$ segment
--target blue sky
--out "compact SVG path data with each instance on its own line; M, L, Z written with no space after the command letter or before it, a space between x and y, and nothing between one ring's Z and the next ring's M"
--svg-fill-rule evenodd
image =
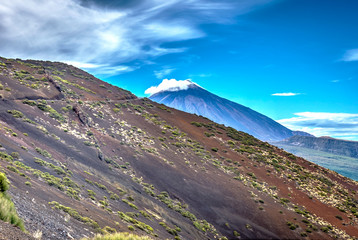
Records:
M64 61L76 65L104 80L142 96L147 88L158 85L164 78L190 79L206 89L218 95L247 106L270 117L291 128L305 130L318 136L325 135L347 139L358 140L358 19L358 2L354 0L224 0L220 1L196 0L120 0L116 1L76 0L60 0L37 1L3 0L0 4L0 56Z

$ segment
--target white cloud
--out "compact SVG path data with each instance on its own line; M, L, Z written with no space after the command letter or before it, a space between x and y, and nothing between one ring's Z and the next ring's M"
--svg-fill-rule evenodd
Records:
M204 23L228 23L233 17L247 12L272 0L242 0L238 2L230 0L214 0L210 1L202 0L156 0L122 1L80 0L0 0L0 56L13 58L36 59L71 62L78 66L85 68L95 69L104 65L114 67L138 59L144 62L153 57L173 53L184 52L186 48L176 48L162 47L165 43L199 38L205 36L200 26Z
M167 76L175 70L174 68L163 68L163 69L156 71L154 71L154 76L155 74L156 78L161 79L165 78Z
M294 96L301 95L301 93L296 93L289 92L285 93L278 93L270 94L273 96Z
M79 68L89 69L94 68L98 68L104 66L102 65L95 64L89 63L84 63L73 61L65 61L65 63Z
M187 90L189 87L189 85L193 85L193 84L198 86L198 85L190 81L189 79L185 80L168 79L164 79L158 86L153 86L149 88L145 91L145 94L149 94L151 95L155 94L159 92L166 91L172 91Z
M72 65L76 67L91 71L94 74L104 75L107 76L112 76L127 72L133 71L137 68L130 66L120 65L110 66L107 64L100 64L84 63L73 61L63 61L66 63L70 65Z
M308 132L316 136L329 136L338 138L349 139L353 139L358 140L358 114L350 113L338 113L316 112L302 112L298 113L295 113L296 117L285 119L278 120L278 122L287 127L293 130L296 130Z
M345 61L358 61L358 49L353 49L346 51L346 53L344 55L342 60Z

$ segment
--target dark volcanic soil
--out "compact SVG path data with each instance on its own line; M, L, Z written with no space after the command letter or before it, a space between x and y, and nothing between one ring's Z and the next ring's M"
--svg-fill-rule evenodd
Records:
M0 240L36 240L33 237L28 235L23 232L18 228L11 225L11 224L0 221Z

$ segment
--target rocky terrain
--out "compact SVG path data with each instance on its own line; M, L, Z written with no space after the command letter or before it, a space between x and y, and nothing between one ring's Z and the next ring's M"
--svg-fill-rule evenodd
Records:
M8 223L0 221L0 240L34 240L36 239L26 234L19 229L15 227Z
M93 236L97 233L132 232L138 235L147 235L154 239L352 239L358 238L358 186L357 182L293 155L249 135L213 122L202 117L172 109L145 98L141 99L127 91L108 84L79 69L62 63L0 58L0 171L6 173L12 187L9 192L29 234L44 239L79 239Z

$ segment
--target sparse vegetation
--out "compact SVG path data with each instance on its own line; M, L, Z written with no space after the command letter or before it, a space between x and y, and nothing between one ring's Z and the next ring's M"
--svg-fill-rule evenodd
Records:
M122 212L118 211L118 214L121 219L126 222L131 223L136 227L150 234L151 233L153 233L153 228L148 225L133 218Z
M52 155L48 152L47 151L42 149L38 147L37 146L35 150L40 154L43 155L43 156L51 159L52 157Z
M49 205L52 205L54 209L58 209L63 211L63 212L67 213L72 217L77 220L85 223L91 226L92 228L99 229L99 226L97 222L88 217L85 217L81 215L75 210L69 207L62 205L55 201L51 201L53 202L49 202Z

